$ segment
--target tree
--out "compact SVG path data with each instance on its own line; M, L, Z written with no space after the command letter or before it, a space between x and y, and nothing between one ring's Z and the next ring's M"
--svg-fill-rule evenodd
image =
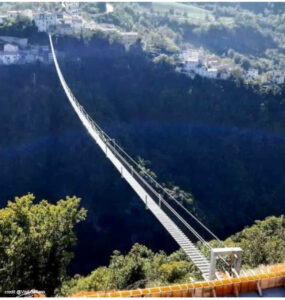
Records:
M229 57L233 58L234 56L234 50L233 49L229 49L227 53Z
M250 65L250 60L247 58L245 57L241 59L241 64L244 69L247 70L250 68L251 64Z
M98 7L100 13L102 13L106 11L106 3L102 2L98 2L100 3L97 3L97 7Z
M146 279L146 262L153 257L153 252L143 245L135 244L130 251L125 257L118 251L114 251L109 267L111 274L114 287L120 289L133 287L134 284L141 286L140 282L144 282Z
M111 274L110 270L106 267L100 267L96 269L87 277L76 275L71 279L67 281L63 282L62 286L56 291L60 296L64 296L73 295L77 293L75 292L81 291L94 290L92 291L103 290L109 290L112 288L111 281Z
M163 285L176 282L187 282L190 277L201 279L195 267L183 250L179 250L168 256L162 251L155 253L143 245L138 244L134 244L130 251L125 256L119 251L115 250L112 256L108 267L100 267L93 271L88 277L75 276L71 279L64 282L61 288L57 292L57 296L68 296L73 295L77 292L90 290L93 291L109 289L129 289L149 287L150 286Z
M235 53L233 59L234 57L234 62L237 64L239 64L241 60L242 56L237 53Z
M184 261L180 261L176 262L172 262L161 265L160 270L160 275L164 282L165 281L170 283L177 282L187 282L189 273L189 266L187 263L186 265Z
M8 201L7 207L0 210L0 294L7 290L24 289L30 289L34 288L45 291L47 295L51 295L55 288L59 286L66 276L66 269L73 255L70 249L76 242L76 237L73 229L76 224L85 219L86 215L86 210L79 207L81 199L74 197L68 197L64 200L59 200L55 205L43 200L37 204L33 204L35 197L31 194L20 197L16 197L14 201Z
M241 247L244 251L243 256L243 266L256 267L261 264L270 264L277 263L285 261L285 219L283 215L279 217L269 217L262 221L255 221L255 224L253 226L246 228L242 231L236 234L227 240L226 239L226 243L231 244L233 243L237 246Z

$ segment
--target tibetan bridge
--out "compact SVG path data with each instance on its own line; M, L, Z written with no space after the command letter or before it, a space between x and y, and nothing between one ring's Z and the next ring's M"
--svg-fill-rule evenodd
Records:
M228 278L239 277L241 269L241 263L242 249L238 248L226 248L216 235L193 214L180 203L171 192L156 181L146 170L121 148L119 144L105 133L88 114L75 97L65 80L58 63L51 35L49 35L51 49L56 71L63 89L69 101L77 115L88 132L102 150L113 165L132 188L143 202L146 208L150 210L153 214L172 237L185 252L201 273L203 278L207 281L216 279L221 280L225 273ZM201 231L217 241L221 248L214 248L200 235ZM194 245L194 241L200 241L210 255L210 259L203 255L198 248ZM230 257L230 259L226 260L225 256Z

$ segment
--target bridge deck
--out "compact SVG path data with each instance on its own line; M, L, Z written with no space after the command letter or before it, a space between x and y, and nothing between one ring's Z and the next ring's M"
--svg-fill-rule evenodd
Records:
M92 120L74 96L68 86L63 76L57 61L56 55L55 53L51 36L49 35L51 49L57 73L67 97L82 123L107 157L117 169L141 199L164 227L174 239L186 253L192 261L202 273L203 277L207 280L209 277L209 271L210 267L209 262L205 257L186 236L173 220L165 213L154 199L155 193L151 192L151 190L140 174L133 169L124 159L109 142L104 139L101 132L99 132L92 122ZM167 206L167 209L177 216L177 213L162 199Z

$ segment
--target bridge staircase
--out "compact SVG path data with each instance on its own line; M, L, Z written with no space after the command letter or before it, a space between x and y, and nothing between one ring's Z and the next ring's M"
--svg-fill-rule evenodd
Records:
M184 207L166 188L161 185L116 143L115 140L109 137L88 114L75 97L66 82L59 66L53 44L51 35L49 35L50 44L54 62L58 77L69 101L80 120L89 133L114 166L133 189L148 208L173 238L185 252L200 271L205 280L213 279L215 275L216 261L220 254L224 255L223 251L218 247L219 251L214 253L215 248L212 248L196 230L177 211L185 213L191 219L193 223L195 222L205 230L215 239L222 243L198 218ZM200 241L211 253L214 259L211 258L211 264L209 261L192 242L190 238ZM226 264L227 262L223 259Z

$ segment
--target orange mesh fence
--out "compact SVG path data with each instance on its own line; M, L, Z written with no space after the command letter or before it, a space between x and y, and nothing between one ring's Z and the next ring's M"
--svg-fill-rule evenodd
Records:
M262 289L284 286L285 282L285 264L279 264L268 267L266 272L262 272L254 275L241 276L238 278L230 278L219 280L197 282L167 286L123 291L103 291L95 292L83 291L75 294L71 297L195 297L212 297L230 295L235 295L237 296L241 293L257 290L258 286Z

